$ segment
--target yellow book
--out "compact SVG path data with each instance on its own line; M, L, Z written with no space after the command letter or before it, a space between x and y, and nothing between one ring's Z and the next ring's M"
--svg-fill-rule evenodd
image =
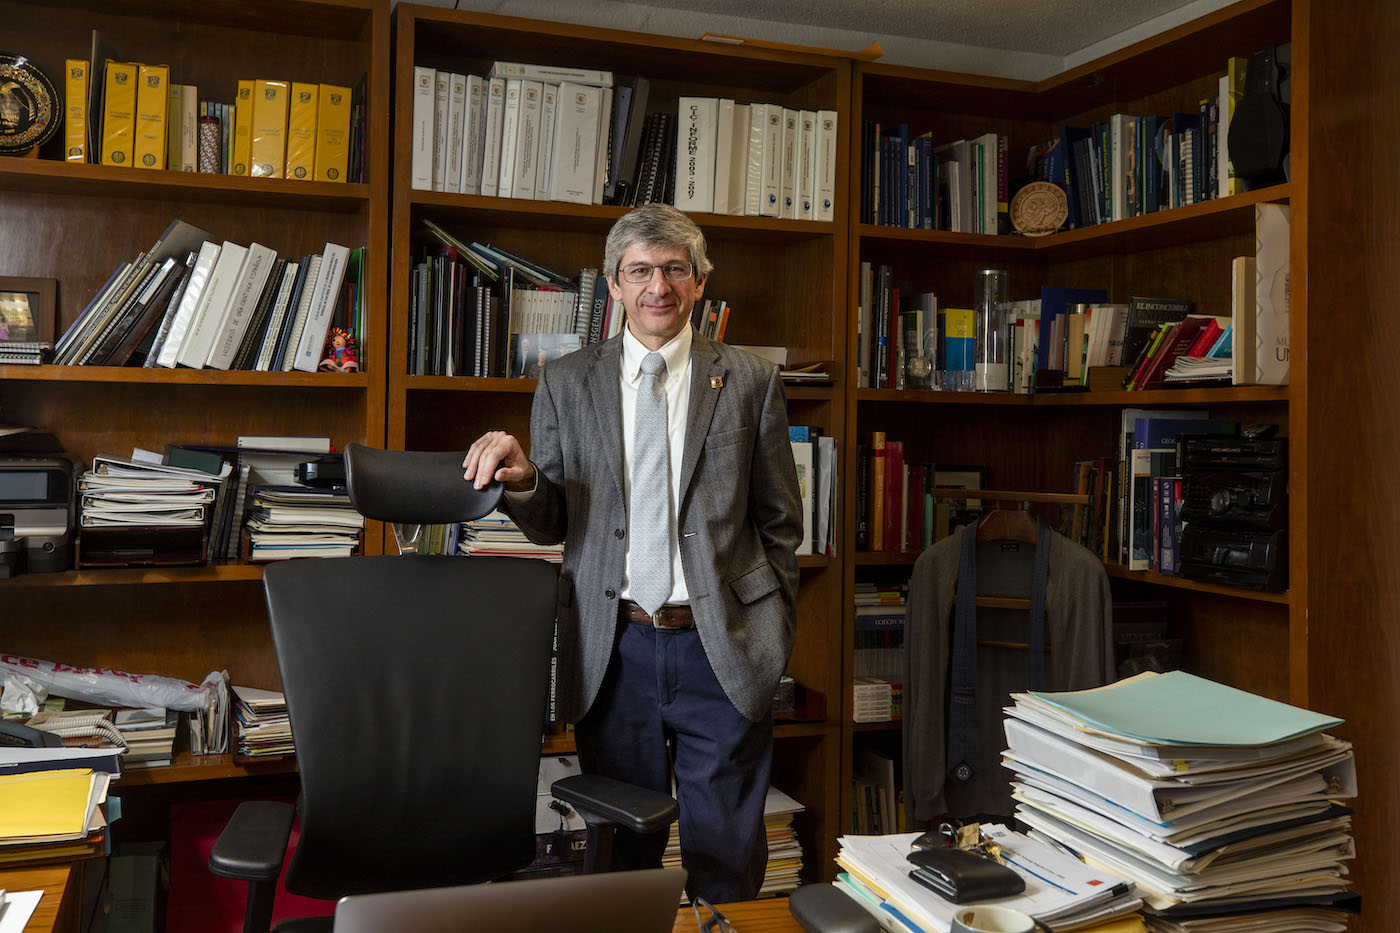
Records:
M133 163L138 67L135 63L124 63L106 60L103 99L101 164L107 165L128 166Z
M231 174L248 176L251 153L251 145L253 113L253 81L240 80L238 84L237 95L234 111L234 122L232 136L232 159L230 164Z
M267 80L256 80L254 84L253 99L252 132L250 147L250 174L260 177L284 178L288 113L289 84L285 81Z
M87 130L86 107L89 85L88 62L84 60L68 59L66 63L65 106L65 161L85 162L87 155Z
M168 84L169 70L166 65L139 65L139 76L137 94L135 151L133 165L145 169L164 169L166 165L167 121L169 102Z
M174 171L181 171L181 118L183 102L183 86L172 82L168 82L168 99L166 115L166 123L167 129L164 168Z
M301 180L311 180L314 174L317 127L318 85L313 83L293 83L291 87L286 152L286 177Z
M345 182L348 166L351 92L349 88L321 83L319 90L314 180L321 181Z

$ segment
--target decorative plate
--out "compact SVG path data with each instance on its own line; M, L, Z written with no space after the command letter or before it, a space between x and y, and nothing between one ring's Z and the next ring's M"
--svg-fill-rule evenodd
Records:
M0 52L0 154L21 154L48 141L59 127L61 100L50 78L24 56Z
M1041 181L1029 183L1018 191L1010 205L1010 220L1016 230L1026 236L1043 236L1056 232L1064 223L1068 215L1067 199L1063 190L1055 184Z

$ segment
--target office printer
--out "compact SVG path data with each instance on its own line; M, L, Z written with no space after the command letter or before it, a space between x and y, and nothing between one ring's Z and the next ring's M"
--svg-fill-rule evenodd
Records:
M74 523L73 469L71 462L65 458L0 456L0 579L8 579L21 572L56 572L72 566Z

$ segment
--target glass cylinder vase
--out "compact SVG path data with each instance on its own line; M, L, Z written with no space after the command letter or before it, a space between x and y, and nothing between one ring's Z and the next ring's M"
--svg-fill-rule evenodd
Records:
M976 346L974 386L977 391L1007 391L1009 387L1009 343L1007 303L1008 275L1007 270L985 269L975 273L974 292L974 306L976 326Z

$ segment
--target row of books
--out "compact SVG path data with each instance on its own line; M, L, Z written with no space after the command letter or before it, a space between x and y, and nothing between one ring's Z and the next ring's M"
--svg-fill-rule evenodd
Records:
M877 722L902 720L902 685L905 673L904 637L908 588L907 584L884 584L867 581L857 581L854 592L855 622L853 673L855 678L853 722Z
M364 320L364 251L327 243L321 253L295 259L279 257L275 250L255 242L246 247L231 241L218 242L210 233L176 219L151 248L117 268L55 345L53 362L63 365L111 365L281 371L357 371L357 347Z
M837 116L836 111L803 111L768 103L739 103L730 98L680 97L675 112L648 112L650 81L639 75L630 86L616 83L610 71L496 61L486 77L415 66L412 188L452 193L629 206L655 202L672 203L686 211L832 221L834 216Z
M173 82L167 65L120 61L94 29L90 59L67 59L65 67L65 160L137 168L340 182L364 180L365 78L354 90L338 85L263 79L238 81L234 104L201 99L197 86Z
M836 439L824 433L818 426L790 425L789 437L797 473L803 513L803 538L796 550L798 556L810 555L831 556L835 553L836 522L832 520L837 510L838 479Z
M887 439L885 431L872 431L858 446L857 456L856 523L856 550L917 552L946 536L969 508L976 509L978 505L955 499L936 498L932 493L935 488L962 488L965 468L940 469L929 463L907 461L904 441Z
M861 221L868 224L967 233L993 234L1010 232L1008 208L1009 186L1007 150L1008 136L994 133L935 145L931 131L913 138L908 123L902 123L891 129L871 120L862 124L862 158Z
M874 748L862 747L857 750L852 779L852 806L849 825L850 832L863 835L880 835L900 832L905 826L903 791L895 777L897 765L893 758Z

